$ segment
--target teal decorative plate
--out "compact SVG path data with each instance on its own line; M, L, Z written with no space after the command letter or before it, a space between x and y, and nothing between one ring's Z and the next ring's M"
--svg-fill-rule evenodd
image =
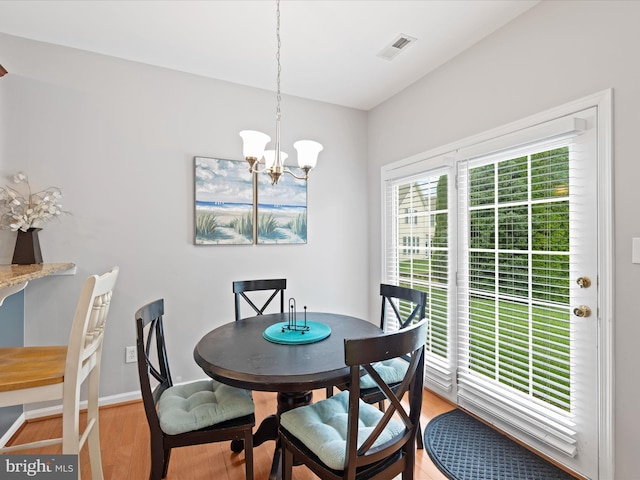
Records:
M263 331L263 337L267 340L273 343L289 345L298 344L307 344L320 341L328 337L331 333L331 328L327 325L321 322L307 321L306 325L310 328L306 331L292 330L287 329L289 322L280 322L272 325ZM301 328L301 323L298 323L298 328Z

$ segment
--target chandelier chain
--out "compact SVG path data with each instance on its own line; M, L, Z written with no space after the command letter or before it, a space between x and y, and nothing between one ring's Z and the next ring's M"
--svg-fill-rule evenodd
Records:
M281 23L280 5L281 0L275 0L276 6L276 30L277 50L275 55L277 64L276 81L276 121L275 150L264 150L271 140L270 136L258 131L244 130L240 132L243 142L243 151L245 158L249 164L249 172L254 173L268 173L271 179L271 184L275 185L283 174L288 174L299 180L308 181L309 172L316 166L318 154L323 148L320 143L310 140L299 140L292 145L298 152L298 165L303 174L298 175L292 170L284 166L284 161L287 157L287 153L281 152L281 137L280 133L281 113ZM264 168L260 169L258 165L264 161Z
M277 64L277 94L276 117L276 134L275 157L275 165L281 165L280 152L280 130L281 108L281 93L280 89L281 75L281 71L280 52L281 48L280 27L280 0L276 0L276 28L277 50L276 56Z

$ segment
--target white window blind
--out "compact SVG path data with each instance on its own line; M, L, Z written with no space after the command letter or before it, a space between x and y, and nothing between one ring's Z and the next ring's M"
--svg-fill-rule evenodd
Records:
M570 224L571 203L579 200L571 190L579 175L575 160L578 154L571 139L544 142L458 162L458 200L459 257L458 272L458 395L460 399L511 424L568 455L575 455L576 445L572 406L572 369L576 361L571 347L572 327L570 273L571 269L570 254L572 243Z
M427 356L427 377L433 379L442 389L451 390L453 375L450 358L450 324L449 320L451 292L449 223L450 169L446 168L411 177L387 181L385 187L386 223L385 250L385 282L427 292L425 315L430 321L426 342ZM415 305L400 301L397 307L406 317ZM386 327L391 330L399 326L392 324ZM394 318L393 314L386 318Z

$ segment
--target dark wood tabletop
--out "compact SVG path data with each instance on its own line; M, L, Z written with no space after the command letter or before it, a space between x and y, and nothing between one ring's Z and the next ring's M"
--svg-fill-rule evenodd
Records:
M331 332L330 336L316 343L297 345L285 345L273 343L263 338L263 333L266 328L275 323L287 321L287 313L263 315L232 322L219 327L205 335L197 344L194 351L195 361L209 376L229 385L252 390L283 392L297 392L327 387L327 386L348 383L349 371L344 362L344 338L358 338L383 334L379 326L364 320L340 314L308 312L306 320L321 322L330 326Z
M278 440L279 415L283 412L312 402L312 390L349 383L349 369L344 362L344 338L359 338L382 335L379 326L364 320L340 314L307 312L307 320L328 324L332 333L326 338L317 342L308 344L285 345L270 342L263 337L264 330L273 324L287 321L289 313L261 315L231 322L209 332L199 341L194 350L195 361L211 378L236 387L253 390L278 392L276 413L265 418L254 433L253 446L257 446L266 441L275 440L276 444L269 480L281 479L281 447ZM233 452L240 452L244 446L240 440L230 444Z

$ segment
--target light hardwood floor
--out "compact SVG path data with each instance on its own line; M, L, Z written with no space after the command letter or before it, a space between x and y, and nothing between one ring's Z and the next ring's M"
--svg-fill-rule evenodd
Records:
M149 432L141 401L104 408L100 409L100 432L104 480L147 480L149 473ZM228 441L206 445L180 448L173 450L167 480L244 480L244 454L234 454L230 450ZM21 442L61 435L61 417L56 417L28 422L12 441ZM256 480L268 479L275 442L269 441L254 449L254 476ZM422 424L423 429L431 418L454 408L451 404L425 390L423 395ZM418 450L415 477L422 480L446 480L445 476L435 467L424 450ZM254 392L257 425L266 416L274 412L276 405L276 393ZM80 457L82 480L91 479L87 449L83 448ZM318 478L303 466L294 467L294 480L310 480ZM61 453L61 448L56 446L37 450L25 451L19 453ZM324 390L314 391L314 400L324 398Z

